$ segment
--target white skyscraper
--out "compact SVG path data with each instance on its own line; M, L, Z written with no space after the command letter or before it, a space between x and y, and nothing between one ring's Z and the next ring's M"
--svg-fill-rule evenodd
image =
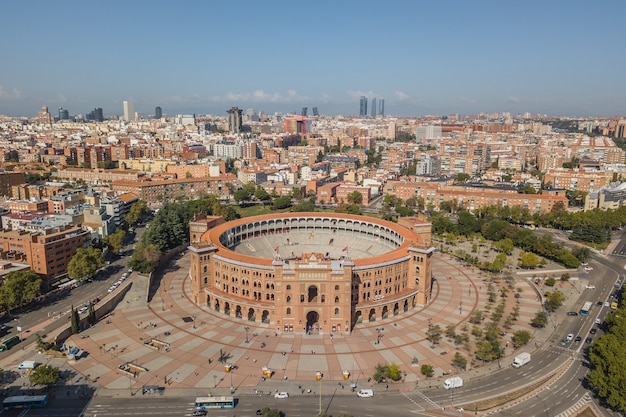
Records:
M125 121L129 121L134 120L135 116L134 107L134 105L132 101L123 101L123 107L124 113L123 117Z

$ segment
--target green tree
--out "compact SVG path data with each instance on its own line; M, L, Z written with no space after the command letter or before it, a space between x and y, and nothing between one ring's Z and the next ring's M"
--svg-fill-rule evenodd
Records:
M153 244L146 245L142 240L137 246L129 262L129 266L138 271L145 273L149 273L155 270L162 255L158 248Z
M60 369L46 364L44 364L35 368L31 373L29 377L30 383L35 386L39 385L48 388L52 386L59 380L60 376Z
M361 193L357 191L353 191L352 193L348 194L347 199L347 200L350 204L354 204L358 205L362 204L363 198L363 197Z
M93 304L90 300L89 304L88 313L88 320L91 325L93 325L97 323L97 321L95 309Z
M433 366L432 365L424 364L422 366L421 364L420 370L421 374L427 377L432 377L434 374Z
M516 348L522 346L526 345L530 340L531 339L531 335L529 331L525 330L518 330L513 333L513 344Z
M548 319L547 314L543 311L538 311L533 319L531 319L530 323L533 327L542 328L546 327L548 323Z
M275 210L279 210L284 209L290 206L291 204L291 197L289 196L281 196L276 198L275 198L272 205L272 209Z
M264 407L261 411L262 412L261 416L264 417L282 417L280 411L277 409L273 409L268 407Z
M106 237L106 243L110 248L112 252L116 254L119 253L123 246L123 242L126 236L126 232L123 229L119 228L115 230L115 232L110 235Z
M130 207L128 212L124 218L127 224L132 225L136 224L141 218L150 212L150 211L146 202L142 200L138 200L137 202L133 203Z
M539 258L534 253L530 252L524 252L520 254L520 264L519 262L520 267L527 269L536 268L539 264Z
M0 302L3 308L10 310L31 302L41 295L41 291L42 281L39 275L35 272L31 270L25 270L21 271L16 271L8 273L0 288Z
M437 324L435 325L430 325L426 333L427 339L431 342L433 349L435 345L435 344L439 343L440 339L441 339L442 331L441 327Z
M87 278L93 277L98 270L104 266L104 259L102 251L93 247L89 247L85 248L79 248L68 264L67 272L71 279L81 280Z
M79 314L77 310L75 309L73 305L71 307L71 317L70 315L71 321L71 328L72 334L78 334L80 330L79 326L80 322Z
M547 293L545 304L546 310L553 312L557 310L561 306L565 300L564 294L560 290L556 290L548 294Z
M456 352L454 356L452 361L452 365L460 370L465 370L467 365L467 360L463 355L458 352Z
M254 196L257 200L262 201L266 201L271 199L271 197L267 191L263 188L259 186L254 192Z

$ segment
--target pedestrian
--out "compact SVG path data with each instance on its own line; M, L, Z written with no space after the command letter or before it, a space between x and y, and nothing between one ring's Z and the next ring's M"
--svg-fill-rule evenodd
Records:
M386 386L386 391L388 388L388 383Z

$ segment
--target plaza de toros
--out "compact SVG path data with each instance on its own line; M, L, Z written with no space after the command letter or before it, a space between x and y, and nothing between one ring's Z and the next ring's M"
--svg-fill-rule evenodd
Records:
M427 305L431 297L432 278L431 257L435 250L431 243L431 224L418 218L401 218L399 224L362 216L332 213L282 213L245 218L225 223L221 217L198 217L190 223L191 288L194 301L230 317L239 318L245 323L252 322L268 324L278 332L348 332L360 324L400 315L416 307Z

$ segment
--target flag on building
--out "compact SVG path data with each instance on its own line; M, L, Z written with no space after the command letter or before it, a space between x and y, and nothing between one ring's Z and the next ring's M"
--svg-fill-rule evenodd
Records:
M348 250L348 246L344 247L342 250L343 252L347 252Z
M275 252L278 252L279 246L276 246L274 249Z

